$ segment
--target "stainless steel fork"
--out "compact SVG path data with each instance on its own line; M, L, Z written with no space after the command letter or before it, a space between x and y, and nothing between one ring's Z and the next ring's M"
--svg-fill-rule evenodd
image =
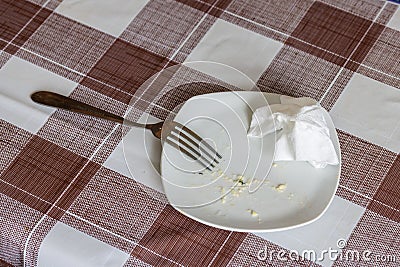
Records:
M197 134L186 126L174 121L168 121L151 124L141 124L127 120L122 117L70 98L53 92L45 91L40 91L32 94L31 98L34 102L45 105L62 109L111 121L131 127L139 127L149 129L157 139L161 139L163 136L164 141L175 148L179 150L192 159L197 161L207 169L212 170L219 162L222 157L217 151Z

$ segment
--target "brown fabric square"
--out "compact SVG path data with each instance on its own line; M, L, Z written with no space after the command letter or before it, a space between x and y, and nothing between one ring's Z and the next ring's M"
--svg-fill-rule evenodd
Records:
M330 86L331 83L340 69L338 65L325 60L321 58L302 51L289 46L284 46L276 56L257 82L257 85L262 91L287 95L297 97L309 96L319 101Z
M40 6L21 0L0 0L0 38L10 42L21 30L36 13L40 10Z
M375 23L373 23L368 31L359 44L357 48L350 58L350 60L358 63L362 63L381 34L385 27L382 25ZM355 71L359 68L356 69L348 68L354 71Z
M0 266L3 267L13 267L13 265L9 263L4 260L0 259ZM22 265L22 262L21 263Z
M165 197L156 191L134 181L133 179L125 177L120 174L105 168L101 168L91 180L73 204L69 210L72 213L90 222L96 222L97 225L109 231L133 242L137 243L142 238L164 208L165 204Z
M0 50L3 50L4 46L5 48L8 43L6 41L0 40ZM0 55L1 53L3 51L0 51Z
M332 265L335 267L341 266L343 267L372 266L399 267L400 251L398 248L400 247L400 225L398 222L392 221L374 212L367 210L359 221L346 243L346 247L342 251L342 255L346 255L347 250L358 251L360 255L360 259L362 259L362 253L367 250L372 252L367 256L372 260L368 261L354 261L338 260ZM383 257L388 258L387 256L395 256L395 261L382 261ZM381 258L376 259L377 256Z
M307 13L292 33L291 38L295 38L317 47L324 49L345 58L349 57L363 37L371 23L371 21L355 15L322 3L317 1L310 8Z
M213 6L218 8L223 9L227 8L232 1L233 0L200 0L202 1L194 0L177 0L180 2L191 6L194 7L199 4L194 3L196 2L196 1L205 3L209 5L209 6Z
M1 153L0 160L0 176L6 168L15 158L25 146L28 141L33 135L27 131L16 126L1 119L0 120L0 149Z
M82 74L86 74L96 63L112 44L116 37L114 37L95 29L89 27L56 13L52 13L47 19L24 44L24 48L37 54L74 70Z
M89 78L85 78L82 82L83 85L94 90L98 90L101 89L101 92L124 103L130 103L127 100L131 98L139 87L150 77L160 71L163 67L167 66L168 60L167 58L160 56L122 40L116 40L115 42L105 54L97 63L93 69L88 74ZM100 88L101 82L107 86ZM93 79L100 82L93 81Z
M33 136L22 151L2 174L2 182L0 185L0 191L5 194L23 203L44 213L48 210L49 206L55 202L83 167L87 160L69 151L39 137Z
M185 41L210 7L209 5L195 0L181 0L173 3L162 0L155 0L149 2L133 20L127 28L121 35L120 38L139 47L147 50L162 57L171 57Z
M204 1L188 0L177 0L177 2L180 2L191 7L199 10L203 12L206 12L213 16L218 17L222 14L225 9L229 6L232 1L233 0L208 0Z
M95 175L101 166L99 164L89 161L86 166L85 166L77 177L73 179L73 180L66 190L62 193L61 197L54 203L55 205L48 213L49 216L57 220L59 220L69 208L76 199L85 188L90 181Z
M340 56L324 49L322 49L314 45L305 42L301 40L290 37L285 41L285 45L287 45L307 53L325 60L326 61L333 63L337 65L342 66L346 63L346 58L342 56Z
M213 266L227 266L230 261L231 261L233 257L245 238L246 238L248 234L247 233L239 232L231 232L231 233L227 240L224 244L220 251L218 253L213 262L212 261Z
M175 1L191 7L194 9L196 9L205 13L209 11L211 7L216 1L216 0L201 1L193 0L177 0Z
M4 51L11 55L14 55L19 49L20 48L12 44L8 44L4 49Z
M399 210L387 205L386 204L376 200L372 200L369 204L367 208L372 211L389 219L395 222L400 223L400 212Z
M5 260L14 266L23 266L23 254L26 241L34 227L43 215L43 214L27 206L22 203L3 194L0 194L0 222L2 226L0 233L0 259ZM0 260L0 266L2 266Z
M22 46L32 35L44 22L51 14L52 12L47 9L43 8L44 9L41 9L29 23L18 35L13 41L13 43L19 46Z
M64 110L56 110L49 118L38 132L37 135L81 156L89 159L99 146L100 146L116 125L116 123L101 119ZM89 102L88 104L95 105Z
M378 14L383 6L385 5L385 1L367 0L345 0L347 1L339 0L318 0L321 2L328 4L337 8L356 15L370 20L374 20L374 19Z
M133 251L131 255L145 262L154 266L174 266L171 262L166 262L165 258L169 259L174 262L186 266L194 266L200 263L205 266L209 264L217 253L228 237L230 232L211 227L205 225L190 219L177 211L169 205L167 205L147 232L144 237L140 240L139 245ZM147 249L156 253L156 254L149 253Z
M363 63L366 66L387 74L391 75L395 77L400 77L400 38L400 31L386 27L382 32L378 39L366 57Z
M357 192L367 197L372 198L377 191L380 184L389 171L389 170L396 158L396 154L390 151L345 132L337 130L340 143L342 160L342 164L340 181L340 185L344 187Z
M227 11L255 22L286 34L290 34L296 27L307 12L314 1L310 0L272 0L268 1L262 0L254 0L250 1L246 0L233 0L231 4L227 7Z
M195 9L202 11L203 13L207 13L215 17L219 17L229 5L232 1L233 0L208 0L204 1L190 0L176 0L176 1L189 6Z
M386 209L392 209L393 215L397 209L397 213L396 221L400 222L400 188L400 155L397 155L397 157L386 176L381 184L378 189L377 193L374 195L373 200L382 203L381 206L387 206ZM369 206L368 208L376 212L389 218L386 213L384 209L379 209L377 203L376 203Z

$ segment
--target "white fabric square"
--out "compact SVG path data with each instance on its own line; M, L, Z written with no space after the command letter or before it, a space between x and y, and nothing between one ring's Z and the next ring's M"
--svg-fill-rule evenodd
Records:
M210 61L225 64L242 72L248 76L252 81L256 82L279 51L284 45L279 42L225 21L218 19L195 48L184 62L199 61ZM208 67L197 69L231 84L232 82L232 77L225 77L223 72L215 72ZM238 79L237 84L233 84L239 86L241 81ZM246 80L244 84L249 83Z
M399 6L388 23L387 26L394 29L399 30L400 30L400 8Z
M400 90L357 73L356 72L330 112L330 114L336 127L373 143L388 149L396 153L400 152L400 146L396 145L396 127L400 127Z
M94 28L101 30L116 37L118 37L125 29L133 19L142 9L146 5L149 0L136 0L132 1L120 0L115 0L111 1L105 0L82 0L78 1L74 0L65 0L54 10L58 13L82 23Z
M145 185L160 192L164 192L159 171L161 152L162 149L160 140L154 137L151 131L146 129L133 127L111 154L104 164L104 166L125 176L132 178ZM161 121L145 112L141 117L138 122L147 123L155 123ZM129 165L127 162L129 159Z
M0 85L0 118L5 120L13 124L30 132L35 133L41 128L55 109L43 106L35 103L30 99L30 95L34 92L44 90L51 91L66 95L69 95L77 85L76 83L21 59L13 56L0 70L0 80L2 81Z
M58 222L47 235L44 239L40 247L38 258L38 267L46 267L50 266L55 267L96 267L100 266L115 267L122 267L129 257L129 254L124 252L101 241L60 222Z

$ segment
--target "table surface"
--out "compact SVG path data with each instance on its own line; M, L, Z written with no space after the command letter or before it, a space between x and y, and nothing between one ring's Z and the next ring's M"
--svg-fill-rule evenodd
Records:
M230 0L139 0L132 1L79 0L0 0L0 266L267 266L399 266L400 259L400 9L396 1L360 0L339 1L331 0L262 1ZM52 90L119 115L130 109L131 120L141 120L149 115L152 121L163 120L176 106L192 96L217 91L220 87L196 86L174 90L173 74L156 86L143 86L144 82L163 69L192 61L210 61L226 64L244 73L263 91L299 97L306 96L316 99L328 110L335 124L341 147L342 166L339 187L330 207L320 219L306 226L276 233L239 233L212 228L187 218L172 208L165 197L157 171L157 163L160 147L151 134L135 129L137 148L130 152L135 166L129 170L124 159L122 138L128 133L122 126L114 123L37 105L30 100L30 94L39 90ZM229 83L223 72L183 67L179 78L225 84ZM342 251L340 259L337 252L323 254L325 250ZM295 258L294 249L303 257Z

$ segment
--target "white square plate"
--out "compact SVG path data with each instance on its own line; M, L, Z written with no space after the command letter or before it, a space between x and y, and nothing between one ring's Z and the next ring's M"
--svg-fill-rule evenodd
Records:
M246 138L253 110L263 105L280 103L278 94L274 94L246 91L244 92L229 92L200 95L189 99L180 109L174 120L187 126L214 145L222 156L222 160L212 171L202 170L200 164L190 159L168 144L163 145L161 161L161 171L163 186L168 199L173 207L187 216L208 225L229 230L251 232L264 232L288 229L309 223L319 218L325 211L332 200L338 186L340 174L340 164L335 166L329 165L323 169L315 169L306 162L274 162L275 135L268 135L262 139ZM340 155L340 148L335 128L327 111L324 115L330 130L330 135L338 155ZM238 180L249 181L239 193Z

